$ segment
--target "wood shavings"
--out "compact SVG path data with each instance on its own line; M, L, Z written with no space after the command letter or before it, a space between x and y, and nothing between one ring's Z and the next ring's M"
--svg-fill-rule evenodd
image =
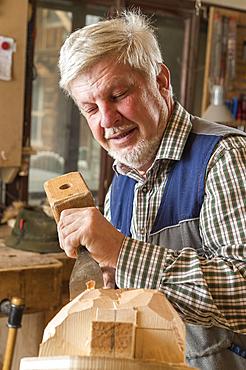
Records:
M95 288L95 281L94 280L90 280L86 282L87 291L88 290L96 289Z

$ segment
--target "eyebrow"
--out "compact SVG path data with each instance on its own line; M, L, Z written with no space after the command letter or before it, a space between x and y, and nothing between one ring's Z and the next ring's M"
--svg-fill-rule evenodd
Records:
M122 80L114 79L116 80L115 83L111 84L110 85L105 87L102 92L103 95L110 96L114 93L115 90L120 90L129 89L133 86L135 86L135 81L132 79ZM87 101L87 100L85 101L79 101L79 104L83 106L97 104L92 101ZM86 100L86 97L85 98Z

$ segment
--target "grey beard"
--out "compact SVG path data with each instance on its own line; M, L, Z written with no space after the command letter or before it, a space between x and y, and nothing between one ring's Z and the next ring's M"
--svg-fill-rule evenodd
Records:
M160 143L160 140L157 136L149 141L143 140L137 143L135 147L130 150L126 148L118 151L114 150L109 150L108 153L111 157L123 164L131 168L139 169L152 159L154 159Z

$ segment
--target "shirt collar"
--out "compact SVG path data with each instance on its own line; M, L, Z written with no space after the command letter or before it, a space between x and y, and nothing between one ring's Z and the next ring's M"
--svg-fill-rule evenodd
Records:
M155 163L157 160L164 159L179 160L181 157L188 137L191 130L192 126L190 118L190 114L184 109L180 103L175 102L173 111L169 119L166 127L164 131L160 146L157 153L155 159ZM119 161L115 160L113 164L113 168L116 173L125 174L129 174L134 171L127 166L120 163Z
M181 158L187 139L192 128L192 126L190 118L190 114L182 107L180 103L175 102L173 111L169 119L162 138L161 143L156 156L156 159L167 159L178 160Z

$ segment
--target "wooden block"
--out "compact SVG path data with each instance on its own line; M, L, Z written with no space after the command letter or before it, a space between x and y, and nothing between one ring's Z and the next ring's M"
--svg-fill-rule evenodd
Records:
M119 309L116 311L116 322L124 322L133 323L136 327L137 323L137 319L138 311L133 307L129 308L125 308Z
M172 364L148 361L143 361L128 359L122 359L102 357L80 356L61 356L57 357L32 357L22 359L20 365L20 370L89 370L95 369L106 370L176 370L197 370L186 365L181 363L179 364Z
M92 195L87 186L80 173L78 172L71 172L66 174L49 180L45 182L44 187L49 202L56 222L59 222L60 214L63 210L71 208L77 208L90 207L95 206L94 201Z
M110 356L114 357L114 329L115 323L113 322L92 322L92 331L91 346L91 350L90 355L95 356Z
M104 357L112 360L123 359L126 370L130 370L130 361L134 360L132 364L155 362L157 367L158 362L164 367L168 364L167 368L186 368L184 364L185 358L185 328L182 320L163 294L157 291L142 289L116 289L94 289L82 293L61 310L52 320L45 330L43 341L40 348L40 356L57 356L61 355L80 356L88 356L88 358ZM118 369L116 361L113 369Z
M99 307L96 312L96 321L111 322L115 322L116 320L116 309L106 309Z
M137 315L138 311L132 307L128 308L122 308L108 309L99 307L97 310L96 316L96 320L99 321L111 321L118 322L133 323L135 326L137 322Z
M162 361L170 363L174 363L178 362L182 363L184 360L184 352L182 352L182 349L178 342L178 335L176 335L176 331L174 329L165 331L148 328L136 328L136 339L135 354L135 358L143 360L154 360L157 358Z
M134 358L135 335L135 326L131 323L130 323L119 322L115 323L115 357L118 358Z
M91 351L89 355L96 356L107 356L119 358L134 358L134 348L135 328L132 323L106 322L101 322L97 321L92 323Z

